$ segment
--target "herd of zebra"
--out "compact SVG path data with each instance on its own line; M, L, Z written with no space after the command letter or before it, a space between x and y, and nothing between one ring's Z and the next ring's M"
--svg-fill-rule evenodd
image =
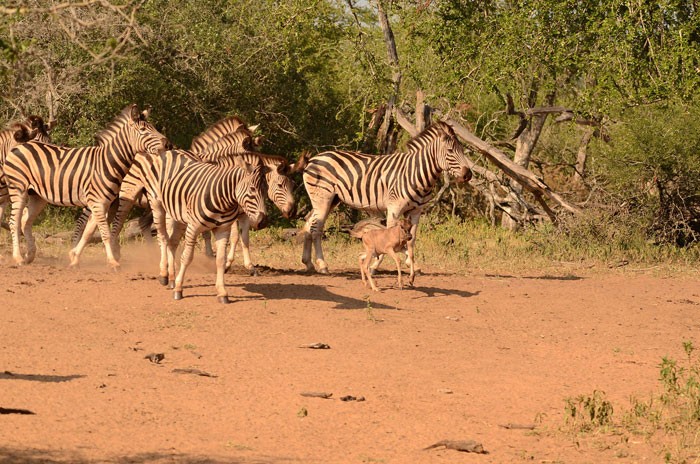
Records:
M17 265L32 263L36 255L36 245L32 233L33 222L47 204L85 207L85 226L79 240L69 254L71 266L76 266L89 239L98 227L110 266L119 268L119 234L130 210L135 204L152 209L160 251L160 282L174 290L174 299L181 299L186 270L191 261L198 236L203 233L213 233L215 244L217 297L219 302L229 303L224 276L233 259L233 246L227 256L228 241L236 243L240 232L246 268L252 266L248 248L248 228L263 228L267 220L265 196L287 217L293 215L295 204L291 174L301 172L312 207L303 230L304 242L302 260L308 271L328 272L321 245L324 223L333 207L340 203L375 214L386 213L388 228L404 217L411 220L411 239L407 245L407 263L411 267L410 284L414 279L414 247L419 218L441 173L446 171L460 182L469 181L471 174L463 149L450 126L442 122L435 122L410 142L405 152L382 156L335 150L311 156L305 151L293 165L284 157L257 153L258 142L249 126L235 116L219 121L193 140L189 150L177 149L147 121L150 109L141 111L135 103L124 108L95 138L96 146L72 148L51 144L50 128L39 116L31 116L0 133L0 220L8 203L12 206L9 218L13 259ZM176 272L175 254L183 235L185 242ZM119 206L112 223L108 222L108 211L113 203ZM26 253L21 252L20 235L26 239ZM312 244L317 259L312 262Z

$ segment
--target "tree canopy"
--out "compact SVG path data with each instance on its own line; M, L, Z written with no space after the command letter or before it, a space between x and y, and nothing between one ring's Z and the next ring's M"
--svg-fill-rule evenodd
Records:
M373 112L397 92L396 105L410 115L420 89L431 107L463 123L484 140L499 145L518 159L510 138L524 120L530 131L539 116L541 127L524 163L580 203L644 204L651 232L662 218L669 218L669 191L678 193L673 207L682 209L669 227L692 224L699 217L698 147L690 133L700 120L697 108L700 91L700 18L695 1L595 0L325 0L173 2L162 0L92 0L61 3L27 0L0 7L0 119L6 124L29 112L59 120L53 139L69 145L89 144L97 131L127 102L154 105L153 118L175 144L187 147L192 137L220 118L234 114L260 127L267 140L266 151L294 158L304 149L318 151L331 147L364 148ZM398 65L387 58L385 38L377 16L380 5L385 13L396 41ZM583 139L588 160L583 187L572 184ZM536 109L551 106L562 110L548 118Z

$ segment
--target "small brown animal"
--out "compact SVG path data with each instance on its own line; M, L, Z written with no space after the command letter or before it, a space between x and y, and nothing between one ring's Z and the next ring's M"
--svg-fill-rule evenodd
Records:
M363 283L366 288L368 280L373 291L379 291L375 284L369 267L373 258L385 254L390 255L394 260L397 266L398 276L398 285L401 290L403 288L401 268L396 252L404 249L407 243L411 238L410 230L412 226L410 220L403 218L395 226L387 228L365 227L356 227L351 233L351 235L362 239L365 252L359 256L359 264Z

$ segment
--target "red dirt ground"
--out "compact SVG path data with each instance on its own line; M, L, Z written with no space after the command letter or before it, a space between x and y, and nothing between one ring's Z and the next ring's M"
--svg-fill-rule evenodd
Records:
M559 275L434 274L428 270L417 278L415 289L392 289L393 275L381 272L376 283L385 291L367 296L355 269L324 276L266 269L260 276L228 275L232 305L217 304L210 261L198 256L189 277L183 301L173 301L171 292L158 285L140 247L126 248L120 273L108 271L100 254L86 260L79 270L66 269L63 259L41 258L30 266L10 267L7 257L0 265L0 407L28 409L35 415L0 414L0 462L237 463L360 463L661 462L660 450L641 439L601 444L563 434L565 398L603 390L615 407L626 408L632 394L642 399L659 390L658 365L663 355L683 359L682 340L692 340L700 346L700 290L697 279L686 277L663 278L643 273L564 271ZM442 440L479 440L490 454L480 455L425 447ZM535 432L501 428L506 423L537 424ZM210 377L172 371L191 367L214 375ZM303 397L305 391L333 393L330 399ZM327 351L299 348L318 341L330 345ZM143 357L151 352L165 354L158 365ZM339 401L344 395L363 396L366 401Z

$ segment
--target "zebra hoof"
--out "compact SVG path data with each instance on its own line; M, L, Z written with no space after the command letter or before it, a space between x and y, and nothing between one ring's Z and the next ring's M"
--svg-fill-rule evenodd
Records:
M323 274L329 274L328 268L320 268L318 271L318 273Z
M167 282L167 288L172 290L173 289L175 288L175 284L174 280L169 280L171 281Z
M168 276L159 276L159 283L164 286L167 286L169 282L169 280Z
M249 271L250 276L256 277L260 275L255 267L252 267Z
M183 297L182 291L175 291L173 295L174 300L181 300Z
M229 304L230 302L228 296L219 296L217 299L218 302L222 304Z

